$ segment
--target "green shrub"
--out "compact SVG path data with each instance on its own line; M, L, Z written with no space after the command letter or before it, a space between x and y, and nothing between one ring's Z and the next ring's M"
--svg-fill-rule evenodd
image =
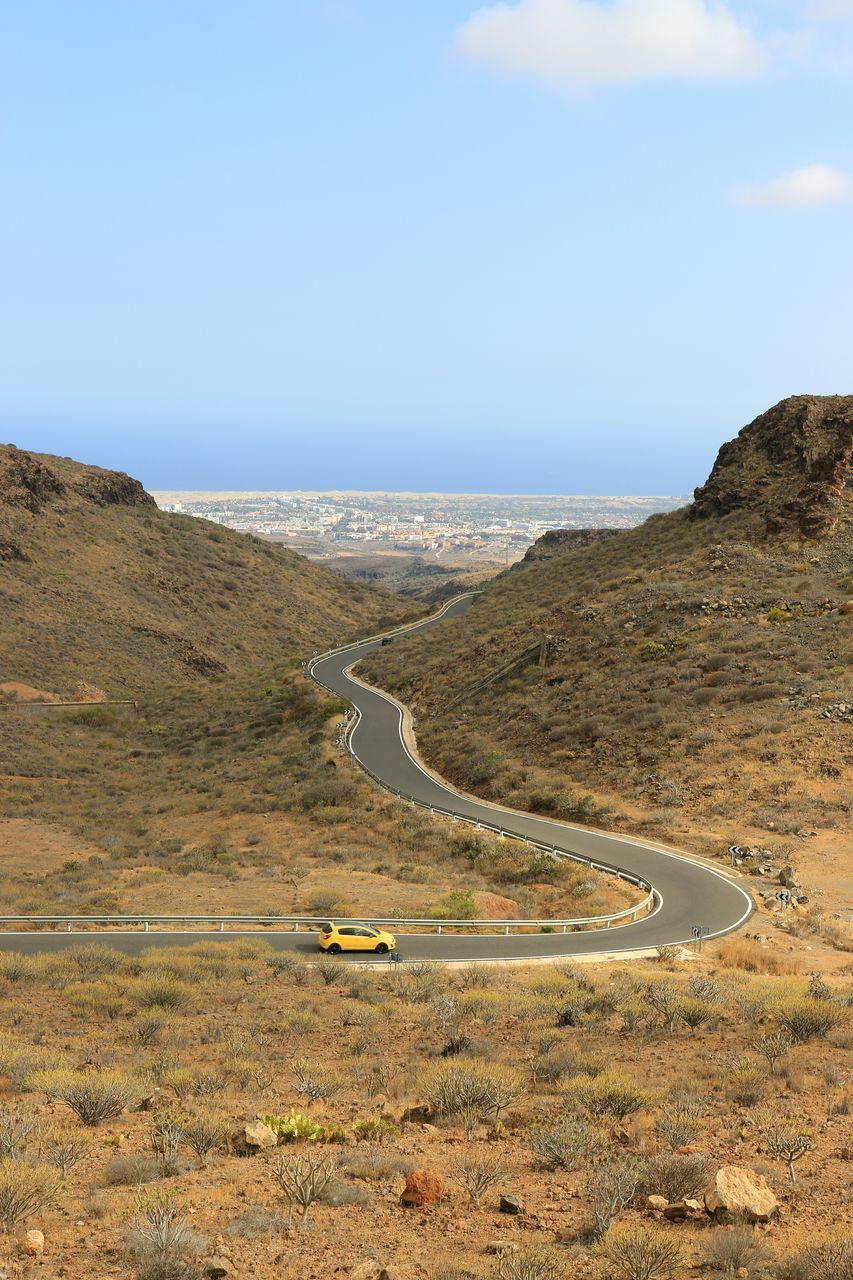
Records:
M106 1120L116 1118L139 1095L139 1089L125 1076L116 1072L94 1072L60 1070L35 1072L29 1082L31 1087L45 1093L49 1097L65 1101L83 1125L94 1127Z
M9 1233L24 1219L48 1206L53 1200L59 1188L61 1180L58 1170L45 1163L34 1163L11 1156L3 1156L0 1160L0 1228Z

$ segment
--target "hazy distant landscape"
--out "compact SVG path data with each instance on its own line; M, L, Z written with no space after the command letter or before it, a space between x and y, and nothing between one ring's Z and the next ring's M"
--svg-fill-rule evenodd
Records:
M358 492L154 492L158 505L166 511L192 515L286 545L311 558L334 558L350 554L405 553L471 567L504 565L519 560L531 544L549 528L632 528L652 514L671 510L687 503L687 496L608 496Z

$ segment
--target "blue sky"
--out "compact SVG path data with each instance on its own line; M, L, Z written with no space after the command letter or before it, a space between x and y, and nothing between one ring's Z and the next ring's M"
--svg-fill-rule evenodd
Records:
M698 0L530 0L482 6L463 0L30 0L0 6L0 439L130 470L152 488L352 488L575 493L683 493L704 479L719 444L757 413L791 392L853 392L853 0L715 5Z

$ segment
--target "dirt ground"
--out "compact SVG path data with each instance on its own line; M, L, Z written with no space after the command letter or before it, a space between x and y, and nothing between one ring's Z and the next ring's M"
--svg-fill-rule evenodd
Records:
M700 1112L690 1150L707 1154L710 1163L755 1168L766 1176L781 1206L769 1224L754 1228L753 1239L778 1260L827 1230L853 1231L850 1025L845 1012L831 1034L791 1047L775 1074L763 1073L757 1099L746 1103L730 1096L731 1069L759 1035L772 1031L784 1002L801 991L817 956L768 926L769 942L709 947L669 964L590 965L579 978L567 968L437 971L421 965L402 975L337 968L325 979L317 968L270 969L263 948L237 943L225 961L219 948L155 954L128 970L122 961L104 971L85 949L71 963L50 961L0 976L0 1107L36 1114L42 1126L89 1138L84 1154L68 1175L54 1205L26 1217L0 1244L0 1262L6 1276L145 1277L152 1258L133 1258L127 1239L145 1196L168 1194L200 1239L193 1246L201 1259L217 1254L242 1280L325 1280L330 1275L369 1276L386 1266L401 1280L495 1276L494 1241L552 1248L566 1275L612 1280L618 1272L586 1242L594 1168L540 1169L529 1144L535 1128L573 1111L579 1064L597 1074L614 1072L641 1087L643 1104L624 1120L602 1119L610 1159L638 1167L665 1144L660 1129L663 1106L681 1095L697 1098ZM386 1133L373 1142L296 1143L244 1158L217 1148L203 1164L182 1144L174 1171L138 1186L139 1170L151 1177L152 1132L163 1113L216 1112L231 1134L258 1115L287 1114L293 1107L344 1131L363 1118L383 1119ZM20 1073L23 1053L97 1076L114 1069L131 1074L151 1109L126 1112L89 1131ZM467 1139L459 1118L406 1114L424 1104L431 1070L471 1058L516 1072L521 1089L495 1126L480 1120ZM337 1168L331 1201L313 1205L306 1230L286 1226L286 1205L273 1174L275 1157L327 1157ZM706 1262L715 1241L729 1230L700 1213L675 1226L648 1212L642 1199L620 1216L622 1223L657 1226L684 1246L675 1278L720 1274ZM647 984L687 985L698 973L720 984L706 1023L693 1032L680 1023L671 1034L642 997ZM798 1165L796 1184L768 1153L762 1134L768 1105L809 1134L814 1146ZM139 1043L141 980L154 975L185 1002L166 1011L154 1044ZM411 1169L430 1169L445 1181L444 1199L426 1208L401 1208L399 1197ZM458 1181L463 1163L500 1163L501 1173L476 1207ZM294 1058L309 1064L309 1075L334 1084L327 1101L310 1102L295 1087ZM44 1256L28 1262L21 1244L27 1227L45 1233ZM838 1008L850 989L850 963L830 987ZM441 1057L452 1035L470 1037L464 1057ZM519 1215L502 1214L497 1201L508 1192L522 1203ZM577 1001L577 1026L560 1026L560 1008ZM781 971L773 977L732 967L731 959ZM548 1081L534 1074L562 1061L567 1073Z

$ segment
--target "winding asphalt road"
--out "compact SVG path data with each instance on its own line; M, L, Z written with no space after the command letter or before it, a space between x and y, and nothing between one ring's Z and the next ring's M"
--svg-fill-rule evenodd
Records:
M506 832L598 864L626 869L650 883L658 896L657 910L636 922L608 930L592 929L564 934L406 936L400 947L402 955L446 960L549 957L607 954L653 949L660 945L693 942L693 928L700 925L704 936L716 937L738 928L750 915L753 903L747 892L732 879L712 867L630 837L604 833L496 807L463 795L424 769L408 750L403 734L403 709L391 697L354 679L348 671L359 659L382 643L378 638L318 657L309 664L310 673L321 685L351 702L360 716L350 736L351 752L376 779L397 792L425 804L483 824L500 827ZM479 597L473 594L458 598L433 617L404 630L409 632L437 626L470 608ZM488 607L488 597L483 595L480 607Z
M604 833L492 806L461 794L425 770L411 754L404 740L402 707L386 694L361 683L348 672L357 661L382 643L378 637L313 658L307 670L319 684L354 704L358 718L349 740L353 756L383 785L426 806L446 811L602 866L619 867L647 881L656 890L656 909L634 923L567 933L502 935L397 933L401 958L453 961L548 959L570 956L606 956L651 951L659 945L692 943L694 926L702 926L703 936L716 937L738 928L749 917L753 902L744 889L718 869L630 837ZM208 929L148 932L88 931L84 934L37 931L0 933L0 948L32 953L57 950L83 941L102 941L133 955L152 946L235 940L234 932L216 933ZM316 935L259 929L240 930L239 937L259 936L276 948L316 955ZM435 627L470 608L478 597L473 593L459 598L431 617L402 630L409 632ZM479 607L488 607L486 595Z

